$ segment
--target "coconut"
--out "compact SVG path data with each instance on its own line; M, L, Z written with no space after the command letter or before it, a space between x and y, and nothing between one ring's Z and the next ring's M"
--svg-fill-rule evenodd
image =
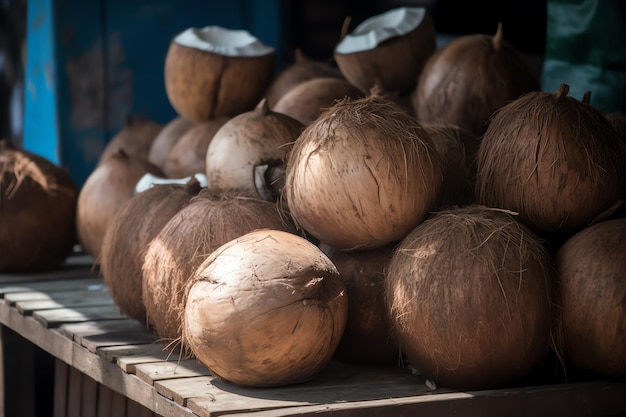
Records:
M273 203L249 197L226 194L214 195L209 190L202 190L191 202L172 217L148 246L142 269L142 294L149 321L162 339L177 340L181 335L184 289L195 269L216 249L223 244L253 230L264 228L269 228L295 232L288 216Z
M271 230L257 230L244 235L219 247L198 267L189 286L184 312L184 343L190 347L195 356L211 370L212 374L238 385L257 387L279 386L303 382L312 379L329 361L340 340L346 322L348 303L345 288L333 263L315 246L301 237L283 231Z
M503 36L502 24L499 24L496 34L492 36L481 34L464 35L452 40L434 53L425 65L412 98L416 116L422 122L440 121L454 124L469 130L479 136L485 131L489 118L497 109L525 93L540 90L539 76L525 60L519 51L505 40Z
M216 193L231 189L238 189L248 193L256 193L255 180L255 167L261 165L281 165L291 144L297 139L303 128L302 123L286 115L271 111L267 105L267 101L263 98L254 110L239 115L226 122L215 134L207 149L205 163L208 188Z
M553 285L556 273L551 258L541 240L525 225L503 211L480 206L469 206L438 212L409 233L396 248L387 271L385 283L386 300L402 352L417 371L440 386L457 389L474 390L505 386L525 378L546 359L550 351L554 296Z
M617 132L622 141L626 144L626 114L621 112L614 112L606 114L606 118L608 119L610 123Z
M73 246L76 241L76 235L74 226L78 189L68 172L45 158L25 150L15 148L8 140L0 140L0 271L29 272L50 270L61 264L71 252Z
M328 63L314 60L310 58L299 49L295 49L294 63L285 68L274 78L265 95L269 107L273 109L280 98L293 88L303 82L320 77L330 77L340 79L344 79L343 75L339 70Z
M474 200L474 191L476 176L476 165L475 161L480 143L479 138L469 130L452 124L430 122L432 123L422 123L423 127L429 134L442 162L443 182L436 207L442 209L472 204Z
M503 107L496 113L482 139L477 158L477 179L476 183L477 203L508 209L519 213L521 220L540 233L561 233L570 234L584 227L616 201L622 198L625 189L626 163L623 145L604 115L596 109L568 96L569 87L563 83L555 93L545 92L533 92L525 95Z
M157 184L146 190L135 195L124 203L113 218L104 236L100 259L100 268L101 274L113 300L120 309L122 313L145 324L146 320L146 312L142 297L142 269L144 256L147 246L166 224L172 216L189 203L190 199L199 193L201 188L198 181L193 176L186 185L178 184Z
M122 205L133 196L135 186L140 178L147 172L160 177L166 176L159 168L145 159L128 155L121 148L119 151L100 163L87 178L80 191L78 196L76 218L76 227L79 241L85 251L91 255L98 265L103 240L107 229L113 218Z
M208 26L203 28L189 28L173 38L167 52L164 74L166 93L171 104L180 115L194 122L200 122L223 116L232 117L252 109L263 96L273 77L275 61L275 49L262 43L245 30L232 30L217 26Z
M339 68L349 82L367 93L377 82L386 91L404 92L413 90L426 61L436 51L436 34L433 22L429 13L424 7L403 7L393 9L365 20L350 33L345 35L334 49L334 57Z
M164 171L167 176L171 178L179 178L189 176L198 173L205 173L205 162L207 149L215 134L228 119L225 117L218 117L218 118L199 123L194 126L182 135L178 142L172 147L166 159L164 166Z
M388 99L374 95L359 100L340 100L306 128L294 144L286 166L286 180L284 192L291 215L299 226L320 240L340 250L361 249L374 249L402 238L425 218L437 198L442 181L442 176L439 158L427 133L416 120Z
M339 251L323 242L318 246L329 258L337 268L340 277L346 287L346 293L348 297L348 310L346 326L343 335L334 355L336 359L346 362L369 365L393 365L399 362L399 349L392 332L392 324L384 298L384 281L385 271L391 259L393 250L396 242L371 250Z
M566 361L577 369L594 373L605 377L626 378L626 257L626 218L618 218L605 221L586 227L567 240L557 253L555 258L558 270L559 286L559 307L564 356Z
M282 97L271 110L290 116L305 125L308 125L317 118L323 110L333 105L336 100L346 98L357 99L365 95L356 87L344 79L325 77L319 77L301 83L293 88Z
M130 115L127 118L124 126L106 145L99 159L99 163L116 153L122 148L127 155L148 159L152 145L163 128L161 124L138 115Z
M182 117L179 116L174 118L164 126L153 142L148 156L148 160L163 170L165 169L165 162L169 153L173 146L177 143L184 133L193 127L193 123Z

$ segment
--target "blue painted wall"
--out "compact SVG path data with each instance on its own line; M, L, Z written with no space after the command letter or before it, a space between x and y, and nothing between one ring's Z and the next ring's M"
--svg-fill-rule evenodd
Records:
M67 0L29 0L27 12L27 51L24 120L24 148L39 154L68 169L78 185L82 185L93 169L105 145L123 126L127 115L138 114L165 124L176 116L166 96L163 78L163 68L169 43L172 37L189 27L217 25L233 29L246 29L265 43L275 47L280 58L281 21L279 0L204 1L200 0L109 0L89 1Z

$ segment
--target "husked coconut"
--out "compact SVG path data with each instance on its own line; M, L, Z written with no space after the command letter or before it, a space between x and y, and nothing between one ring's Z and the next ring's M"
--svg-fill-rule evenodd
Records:
M190 199L201 191L200 183L193 177L185 184L156 184L144 191L136 194L124 203L113 218L104 236L100 259L100 268L101 274L112 298L122 313L142 323L146 324L146 312L142 296L142 269L144 256L147 246L166 224L172 216L189 203Z
M260 101L273 78L275 61L275 49L261 42L246 30L233 30L217 26L208 26L201 28L188 28L173 38L167 52L164 74L166 93L171 104L180 115L194 122L201 122L222 116L231 117L250 110Z
M418 226L403 239L395 250L386 273L385 295L400 347L411 366L438 386L466 390L478 390L505 386L519 381L541 365L547 357L551 347L554 303L554 284L556 273L552 260L541 239L522 223L501 210L480 206L469 206L438 212Z
M317 247L301 237L287 232L275 230L255 230L219 247L198 267L188 287L184 315L184 343L190 347L196 358L206 365L213 374L238 385L257 387L279 386L303 382L311 379L329 362L341 338L346 321L348 304L345 288L334 265Z
M437 50L425 64L412 98L416 116L422 122L442 122L454 124L469 130L478 136L484 133L491 115L502 106L528 92L540 90L539 77L520 52L504 39L502 24L499 24L495 36L480 34L464 35L454 39Z
M148 159L152 145L161 131L163 127L160 123L145 118L139 115L130 115L126 120L124 127L107 143L99 159L100 163L116 153L122 148L127 155L147 159Z
M45 158L25 150L16 148L7 140L0 140L0 272L29 272L50 270L60 265L70 253L76 241L75 219L78 190L69 172Z
M184 289L196 268L216 249L223 244L253 230L267 228L296 232L288 216L274 203L250 197L225 193L215 194L205 189L192 199L190 203L175 214L166 224L148 246L142 268L142 294L149 322L161 338L168 340L180 340L183 310Z
M166 158L171 149L187 130L193 127L194 124L188 120L178 115L164 126L153 142L148 155L148 160L163 170L164 170Z
M621 139L626 145L626 113L618 112L612 112L614 113L605 114L610 123L616 131Z
M334 49L334 57L339 68L349 82L367 93L378 83L384 90L403 93L414 89L421 72L427 60L436 51L436 33L432 19L427 9L420 7L401 7L373 16L359 24L352 32L345 35Z
M401 239L425 218L435 203L442 183L440 160L428 134L415 119L389 99L375 95L356 100L340 100L306 128L293 145L286 166L286 179L284 191L290 213L297 224L316 238L340 250L373 249Z

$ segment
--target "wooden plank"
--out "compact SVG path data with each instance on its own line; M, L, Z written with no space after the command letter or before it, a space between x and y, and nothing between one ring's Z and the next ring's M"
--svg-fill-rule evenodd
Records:
M165 345L159 342L136 345L110 346L98 348L97 351L98 355L107 361L116 363L120 358L137 356L141 357L159 355L163 352L165 352Z
M136 374L136 366L140 364L168 362L178 362L179 358L178 353L161 349L159 352L147 355L136 355L121 357L118 358L116 362L121 369L128 373Z
M57 359L55 361L55 377L54 394L53 417L65 417L67 412L68 380L69 382L69 366L61 360Z
M89 377L85 375L82 376L81 395L81 417L96 417L97 409L97 395L98 385L96 381Z
M37 311L33 313L32 317L47 328L57 327L63 324L71 322L80 322L96 320L117 320L125 317L119 311L117 306L113 305L111 306L83 307L74 309L70 308L62 308L58 309Z
M59 327L59 331L71 340L78 341L83 337L99 334L105 334L109 332L124 330L131 330L142 331L146 330L145 326L135 320L125 317L117 320L90 321L64 324Z
M76 368L70 367L69 372L68 398L67 417L81 417L81 395L82 391L81 387L82 379L82 373L78 370Z
M114 392L104 385L102 384L98 384L98 392L97 413L97 417L113 417L113 414L111 414L112 402Z
M69 265L52 271L36 273L4 273L0 274L0 286L19 284L26 282L38 282L53 281L73 279L78 279L98 276L98 271L92 269L91 266L78 264L76 265Z
M198 377L193 377L177 379L170 379L159 381L155 381L154 385L157 393L173 401L182 406L186 407L188 398L201 397L211 397L211 389L210 385L215 376L200 376Z
M77 342L88 349L91 353L96 353L98 348L108 346L146 343L145 344L156 342L157 338L155 334L150 332L144 331L139 332L126 330L121 330L100 334L90 335L81 337Z
M54 280L47 282L25 282L8 286L0 287L0 298L4 297L5 294L19 292L28 292L37 291L41 292L58 291L83 290L101 290L105 287L102 278L94 277L90 277L88 278L79 278L71 280Z
M135 374L142 380L150 385L154 385L154 382L166 379L185 378L199 376L205 376L210 375L209 369L194 358L189 360L185 360L170 362L162 362L139 364L135 365Z
M73 308L71 309L86 307L111 306L116 304L114 302L108 294L91 294L87 296L81 295L76 295L64 298L57 298L45 300L33 300L17 302L15 306L20 313L26 315L30 315L35 311L65 308Z
M108 289L104 287L95 286L95 288L91 289L75 291L49 291L47 292L39 291L6 293L4 297L4 302L14 307L17 302L28 301L36 301L51 300L69 297L90 297L94 295L105 295L109 294Z
M111 410L110 417L126 417L126 407L127 397L119 393L114 393L111 403Z

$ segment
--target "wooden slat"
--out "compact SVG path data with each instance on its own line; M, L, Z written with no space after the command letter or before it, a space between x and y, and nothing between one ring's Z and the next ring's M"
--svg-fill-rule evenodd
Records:
M110 346L98 348L97 351L98 355L109 362L118 362L120 358L130 357L131 358L135 356L141 357L159 355L163 353L168 354L165 350L165 345L159 342L136 345L130 345ZM176 357L179 355L173 353Z
M58 327L63 324L71 322L80 322L96 320L114 320L124 318L116 305L108 306L86 307L73 309L69 308L62 308L58 309L37 311L32 314L33 318L48 328Z
M135 374L142 380L152 386L156 381L167 379L184 378L210 375L208 368L196 360L180 360L182 361L148 363L135 365Z
M61 360L57 359L55 361L55 377L54 394L53 417L65 417L67 413L68 379L69 381L69 366Z
M155 334L150 332L142 331L141 332L125 330L118 331L86 336L81 337L77 342L87 349L92 353L96 353L98 348L108 346L132 344L139 344L143 343L147 344L155 342L157 338Z
M99 290L103 289L105 285L103 282L102 278L92 277L88 278L79 278L71 280L54 280L46 282L25 282L8 286L0 287L0 298L4 297L5 294L19 292L28 292L37 291L41 292L58 291L81 290Z
M112 398L114 394L109 388L102 384L98 384L98 392L97 413L97 417L112 417L111 408Z
M187 406L187 401L189 398L200 397L211 397L212 388L210 386L212 380L217 377L211 376L201 376L199 377L195 377L157 381L154 384L155 388L158 393L182 406Z
M136 374L136 365L149 363L174 362L178 362L179 356L176 352L172 352L161 349L159 352L147 355L136 355L121 357L118 358L116 362L121 369L128 373Z
M99 296L102 295L108 295L110 296L107 287L95 286L92 289L72 291L48 291L46 292L40 291L18 292L8 293L4 295L4 302L14 307L17 302L28 301L36 301L53 300L70 297L91 297L95 295Z
M0 274L0 286L19 284L26 281L33 282L54 281L72 279L78 279L97 276L99 272L92 270L91 266L85 265L70 265L53 271L38 273L23 273L19 274L15 273L4 273Z
M63 324L59 327L59 331L71 340L79 342L83 337L125 330L146 331L145 326L135 320L125 317L118 320L112 320L90 321L74 323L69 323Z
M97 395L98 385L96 381L89 377L85 375L82 376L81 391L81 417L97 417Z
M77 368L70 367L69 372L68 398L67 401L68 406L67 409L67 417L81 417L81 395L82 391L81 387L83 374L76 369Z
M110 416L113 417L115 416L126 417L126 407L127 397L121 394L115 392L112 398L111 405L111 410Z
M72 309L86 307L113 306L115 303L108 294L91 294L86 296L82 295L60 298L44 300L33 300L17 302L15 306L20 313L26 315L30 315L35 311L65 308L70 308Z

